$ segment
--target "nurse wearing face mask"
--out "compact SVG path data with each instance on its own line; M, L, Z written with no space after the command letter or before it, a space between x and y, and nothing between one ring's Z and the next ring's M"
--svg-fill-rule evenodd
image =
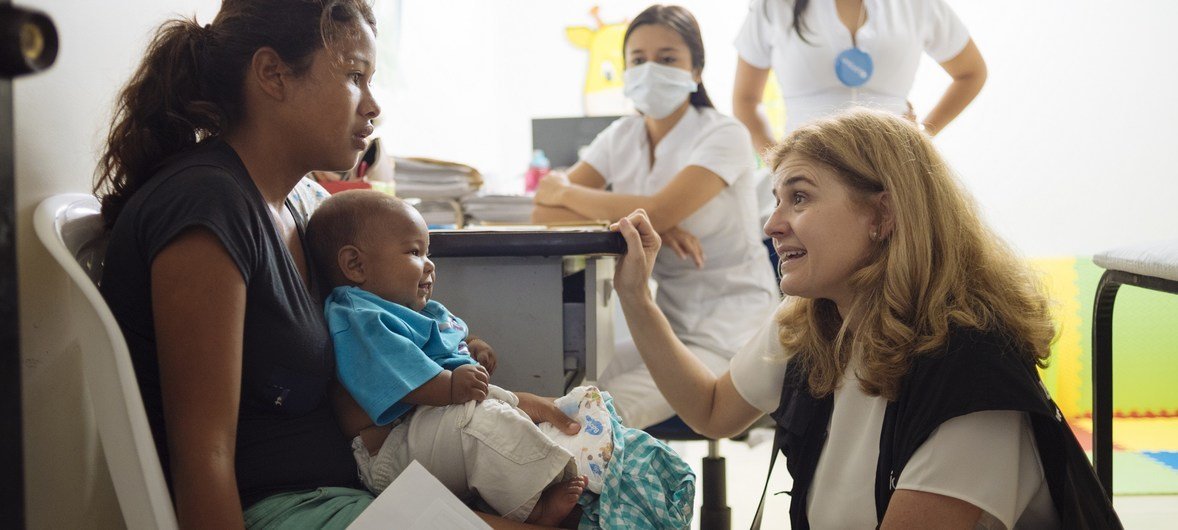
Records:
M625 92L642 115L622 117L603 131L566 175L554 172L545 177L537 188L533 221L546 222L594 219L618 220L638 208L644 208L665 244L656 261L653 277L658 282L657 301L680 340L715 373L726 371L731 357L756 331L758 317L771 311L779 299L766 249L760 241L753 174L755 159L748 132L739 121L716 112L700 81L705 59L700 30L695 18L683 7L654 5L641 12L629 25L623 43L627 67L624 73ZM640 428L659 423L675 414L658 390L632 341L616 344L615 355L598 384L613 395L617 409L627 424Z

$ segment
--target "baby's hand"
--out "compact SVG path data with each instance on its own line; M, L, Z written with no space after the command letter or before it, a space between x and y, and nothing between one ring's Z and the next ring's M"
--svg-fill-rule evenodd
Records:
M478 365L463 365L453 370L450 378L451 390L451 403L456 404L473 400L480 402L486 398L488 391L489 375L484 367Z
M476 338L471 338L467 343L470 354L475 360L487 370L488 374L493 374L497 365L497 357L492 347L482 339Z

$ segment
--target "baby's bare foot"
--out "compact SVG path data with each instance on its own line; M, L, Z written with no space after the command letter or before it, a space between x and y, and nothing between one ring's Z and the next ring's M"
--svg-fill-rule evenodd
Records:
M546 526L554 526L560 523L572 510L576 505L579 498L587 485L587 477L580 476L557 483L544 490L531 513L525 522Z

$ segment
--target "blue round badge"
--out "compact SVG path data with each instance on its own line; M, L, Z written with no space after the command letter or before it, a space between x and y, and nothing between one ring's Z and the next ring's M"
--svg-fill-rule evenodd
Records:
M864 85L870 78L873 72L873 63L870 55L856 48L850 48L837 55L835 62L835 71L838 78L845 86L853 88Z

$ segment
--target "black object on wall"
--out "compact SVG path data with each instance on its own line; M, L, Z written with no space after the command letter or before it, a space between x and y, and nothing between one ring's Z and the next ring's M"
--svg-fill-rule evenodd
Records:
M48 68L55 60L58 47L57 33L51 20L42 13L12 6L8 0L0 0L0 519L6 527L21 528L25 527L21 388L18 284L16 268L16 234L14 180L14 130L12 78Z

